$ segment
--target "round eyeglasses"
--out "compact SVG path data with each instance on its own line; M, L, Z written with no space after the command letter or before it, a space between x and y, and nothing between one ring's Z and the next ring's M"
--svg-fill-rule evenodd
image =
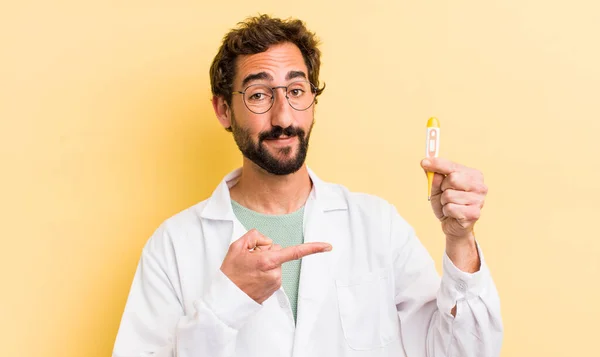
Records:
M276 89L281 88L285 89L285 97L292 108L298 111L304 111L311 107L315 100L316 96L316 87L307 81L295 81L286 86L281 86L271 87L264 84L254 84L249 86L243 91L234 91L231 93L242 94L245 105L250 111L256 114L262 114L268 112L272 107L274 103Z

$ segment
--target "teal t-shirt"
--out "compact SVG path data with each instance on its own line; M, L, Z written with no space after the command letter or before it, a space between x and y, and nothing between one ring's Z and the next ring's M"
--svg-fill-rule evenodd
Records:
M262 234L270 238L274 243L279 245L283 248L300 244L304 242L303 229L303 224L304 206L300 209L290 214L278 215L266 215L249 209L232 200L233 211L238 219L247 230L256 229ZM301 260L293 260L282 265L282 285L285 292L289 299L295 322L297 315L297 306L298 290L301 264Z

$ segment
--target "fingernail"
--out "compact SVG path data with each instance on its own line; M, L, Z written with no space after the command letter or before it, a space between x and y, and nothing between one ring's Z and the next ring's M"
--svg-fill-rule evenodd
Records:
M327 246L324 250L326 252L331 251L332 250L332 246L331 245Z
M426 159L422 161L422 165L424 166L428 166L430 165L430 161Z

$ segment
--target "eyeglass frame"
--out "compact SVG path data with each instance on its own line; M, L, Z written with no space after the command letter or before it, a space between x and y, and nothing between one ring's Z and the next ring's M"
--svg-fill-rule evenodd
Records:
M274 104L275 100L275 89L284 88L285 90L285 97L288 104L293 109L297 111L305 111L314 105L316 99L317 93L317 89L310 81L306 80L299 80L291 83L286 86L281 86L269 87L268 85L259 83L249 85L242 91L232 91L232 94L243 94L243 101L246 107L250 111L255 114L264 114L271 110ZM270 89L272 93L271 102L270 106L265 111L261 112L256 112L249 107L245 99L245 95L249 88L253 86L259 86L257 85L263 86ZM298 109L293 106L290 102L288 95L288 88L292 85L301 82L305 82L309 84L311 89L311 93L313 94L313 98L311 104L304 109Z

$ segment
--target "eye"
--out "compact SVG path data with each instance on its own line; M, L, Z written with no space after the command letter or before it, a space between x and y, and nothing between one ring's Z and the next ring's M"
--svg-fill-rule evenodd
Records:
M250 103L256 104L269 101L272 97L272 93L270 88L260 85L256 85L248 88L246 92L246 100Z
M266 96L265 93L254 93L248 98L253 101L257 101L264 100Z
M289 90L289 94L293 97L299 97L301 96L306 92L302 89L296 88Z

